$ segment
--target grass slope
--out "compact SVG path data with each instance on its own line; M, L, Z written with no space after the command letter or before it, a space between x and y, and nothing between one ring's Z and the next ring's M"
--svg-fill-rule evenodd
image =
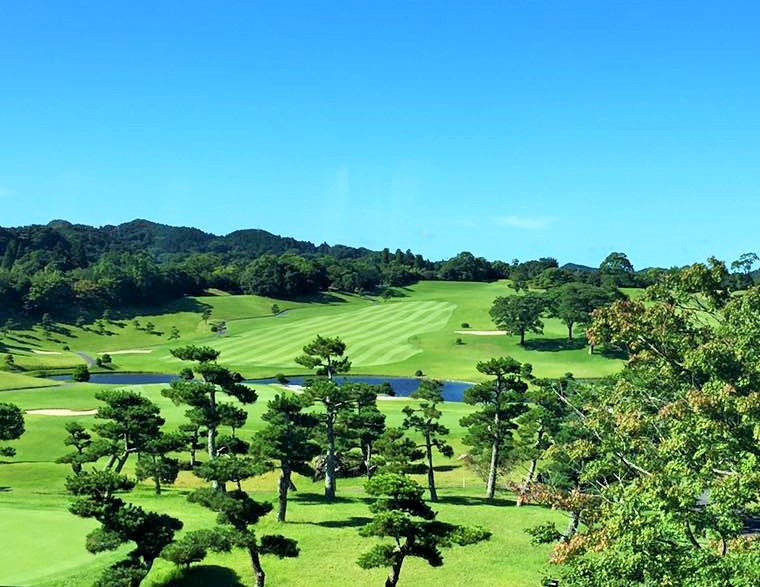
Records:
M14 459L0 462L0 516L7 539L0 551L0 584L42 586L84 587L91 585L98 572L114 560L114 554L89 555L84 548L84 536L94 525L68 513L64 482L69 468L53 461L64 452L65 422L74 419L90 426L94 417L67 418L26 415L27 433L15 444L18 452ZM515 508L507 495L490 505L482 500L483 483L455 457L464 451L459 419L473 409L462 403L445 403L443 423L450 427L455 459L436 458L442 502L436 505L441 520L485 526L494 532L493 540L479 545L445 551L445 567L436 570L411 559L404 567L400 585L435 587L441 584L467 584L474 587L537 585L549 569L547 564L548 548L531 545L524 528L547 521L564 522L561 514L536 507ZM322 484L298 477L287 524L279 525L270 513L256 531L283 533L299 540L302 552L297 560L264 559L268 585L273 587L294 585L309 587L326 586L383 585L384 570L363 571L354 563L358 555L368 549L373 541L359 537L356 530L370 517L362 479L338 479L338 501L330 506L322 500ZM251 584L249 564L243 552L213 556L184 578L169 564L159 561L149 576L148 585L182 587L202 586L231 587ZM187 531L213 523L213 514L186 501L186 495L199 481L183 472L177 485L158 498L145 483L127 498L149 509L164 511L183 519ZM50 389L3 392L2 399L19 405L22 409L55 408L85 409L97 407L96 392L101 386L82 384ZM170 429L183 421L184 408L175 406L160 395L161 386L134 386L159 405ZM251 417L240 434L245 439L261 425L260 417L268 399L281 392L276 386L259 386L259 402L247 407ZM276 476L270 474L247 481L246 488L262 500L275 500ZM401 410L410 400L386 400L379 402L391 426L399 424L403 417ZM135 463L128 463L126 472L131 472Z
M568 345L566 327L557 319L546 319L543 335L528 334L525 348L520 346L516 336L480 336L456 333L467 322L473 331L495 329L488 312L495 297L514 293L504 283L422 282L403 290L404 297L384 301L355 296L330 294L311 300L292 302L254 296L214 296L186 299L149 314L126 310L109 324L106 334L97 334L94 328L63 325L58 333L46 337L38 330L17 332L4 344L17 356L17 363L28 369L53 368L82 361L79 356L62 350L64 345L92 356L104 352L147 350L151 353L114 355L115 368L122 370L175 372L180 364L169 353L170 348L186 343L209 344L222 350L222 359L249 377L270 376L280 372L291 374L304 372L293 360L316 334L342 337L346 342L355 373L366 374L411 376L419 369L428 375L439 378L474 380L481 378L475 368L477 362L494 356L511 355L520 361L532 363L537 376L558 376L570 371L580 377L597 377L611 374L620 368L620 361L597 354L589 356L582 339ZM226 320L229 334L220 338L210 332L200 313L206 306L212 309L212 320ZM173 326L180 331L179 341L167 340ZM62 355L38 355L33 350L58 350ZM274 302L286 311L276 317L270 312ZM149 320L156 326L153 334L142 329ZM133 317L139 318L140 329L133 322ZM465 344L455 344L458 337Z

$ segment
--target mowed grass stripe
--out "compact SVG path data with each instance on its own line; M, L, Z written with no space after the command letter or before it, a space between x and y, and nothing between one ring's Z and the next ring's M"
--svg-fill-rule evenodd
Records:
M222 352L222 360L232 362L248 362L259 365L294 366L294 357L301 353L303 346L317 334L325 336L341 336L349 347L349 355L354 357L355 364L382 364L389 348L395 349L393 355L407 357L419 351L407 343L407 339L414 334L444 328L456 305L446 302L419 302L397 303L384 306L374 306L344 313L340 318L309 318L285 325L272 325L237 335L232 339L220 340L216 345ZM403 353L399 352L399 345L404 346Z
M444 308L428 314L421 320L410 316L408 320L397 325L392 326L390 330L385 329L374 332L372 336L366 339L361 343L352 346L354 360L358 364L381 364L403 360L420 351L415 345L409 343L408 339L417 334L431 330L436 330L446 323L453 309Z

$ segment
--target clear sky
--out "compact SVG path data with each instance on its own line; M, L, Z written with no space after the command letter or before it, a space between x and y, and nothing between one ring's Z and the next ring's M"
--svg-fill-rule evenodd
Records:
M429 1L124 1L0 1L0 226L46 222L57 217L101 226L141 218L224 233L240 228L256 228L311 241L415 250L437 260L465 249L494 260L545 256L595 265L611 250L625 251L635 266L685 264L715 254L729 261L760 246L760 2L703 1Z

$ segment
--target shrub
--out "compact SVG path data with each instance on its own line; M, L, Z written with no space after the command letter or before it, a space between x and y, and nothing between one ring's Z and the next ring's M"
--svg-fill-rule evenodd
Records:
M415 371L415 377L423 377L424 375L423 371L419 369Z
M465 329L470 328L470 324L467 322L462 322L461 324L461 328Z
M85 365L79 365L74 369L72 377L74 381L81 382L86 382L90 380L90 373L89 368Z
M70 346L68 345L64 345L62 348L62 350L66 351L70 351Z
M455 344L458 345L463 345L465 344L462 338L460 337L456 339Z
M278 383L282 384L280 385L285 385L289 384L290 380L283 374L282 373L278 373L275 377Z

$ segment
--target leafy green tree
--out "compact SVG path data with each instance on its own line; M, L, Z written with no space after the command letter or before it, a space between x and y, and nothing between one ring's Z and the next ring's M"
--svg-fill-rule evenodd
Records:
M462 418L459 423L468 430L463 440L471 449L471 455L480 462L488 455L486 495L489 500L494 498L498 472L503 463L503 458L509 454L509 443L516 425L513 420L525 411L524 395L528 387L523 378L530 377L530 365L521 363L510 357L501 357L478 363L476 367L478 371L493 378L465 390L464 401L469 404L482 406L480 410Z
M211 317L212 313L212 308L210 307L205 307L202 312L201 315L202 319L204 323L208 323L208 321Z
M180 338L180 333L179 329L175 326L172 326L170 330L170 336L169 334L168 340L176 340Z
M520 345L524 346L526 332L543 333L543 324L541 317L546 308L546 300L541 294L527 293L523 295L503 296L495 299L489 313L497 326L507 332L507 334L520 336Z
M151 334L155 333L155 325L153 322L149 321L147 322L146 322L143 328L146 333Z
M366 483L366 490L369 495L376 498L370 509L374 516L371 522L359 530L362 536L392 540L377 545L358 558L358 564L364 569L391 567L385 582L385 587L395 587L398 583L403 563L407 557L417 557L426 561L430 566L437 567L444 565L441 549L455 545L470 545L490 538L491 532L482 528L461 526L438 521L435 512L422 500L423 488L411 479L397 474L389 473L377 475Z
M236 399L243 404L249 404L255 402L257 398L255 391L241 383L242 377L239 373L233 372L216 362L220 352L210 347L191 345L170 350L173 356L184 361L194 362L194 372L198 375L198 379L179 378L171 382L169 388L162 390L162 395L169 398L177 405L184 404L190 407L185 413L191 424L207 429L207 448L210 461L216 459L218 454L217 442L218 432L225 411L224 404L218 401L218 394L223 393Z
M80 364L75 367L73 371L72 378L74 381L81 382L86 382L90 380L90 372L88 366L85 364Z
M23 414L20 408L13 404L7 403L0 403L0 441L11 441L20 438L25 431ZM15 456L15 449L8 446L0 446L0 455L10 457Z
M600 265L599 270L603 283L608 283L617 287L629 287L635 285L634 274L634 267L623 252L612 252L604 259Z
M136 392L123 389L113 389L96 393L95 397L106 405L99 407L95 417L106 422L94 424L93 430L102 438L110 443L110 457L106 468L114 467L115 473L120 473L131 454L139 453L146 449L148 444L161 438L160 428L166 422L160 415L160 408L146 397Z
M319 424L319 419L312 414L303 411L306 405L303 396L277 395L267 405L267 410L261 417L267 425L253 437L252 453L266 464L266 468L271 469L277 468L281 471L278 483L278 509L277 520L285 523L289 488L293 485L292 474L296 473L305 476L312 476L314 472L311 462L321 451L320 447L312 438L314 430Z
M363 468L366 475L370 479L376 467L374 450L376 442L385 431L385 415L377 408L377 395L390 389L390 385L375 385L353 382L347 382L342 384L349 389L353 396L353 402L350 408L339 412L336 424L336 433L338 441L338 450L345 456L351 457L356 451L360 454Z
M647 291L647 300L619 301L597 312L588 333L596 342L624 346L632 356L617 379L609 386L598 385L595 399L577 414L589 441L577 445L589 458L583 477L597 480L600 505L573 538L555 549L554 560L566 563L561 583L570 587L677 585L704 587L719 585L755 585L759 580L760 544L748 537L745 523L755 515L760 498L760 481L755 464L760 453L757 432L760 422L760 329L757 318L760 308L760 288L751 287L741 295L732 295L726 284L727 269L723 263L714 259L672 272Z
M203 430L200 421L194 421L195 418L201 417L201 414L193 412L193 418L190 422L182 424L178 427L178 431L183 441L183 447L190 452L189 465L191 469L195 467L197 463L196 457L198 449L203 449L204 445L201 441Z
M300 553L296 542L281 535L266 535L258 538L251 527L256 525L261 518L273 509L270 503L258 502L250 497L248 493L239 489L227 492L220 492L210 488L201 488L189 495L189 501L199 504L218 513L217 522L221 531L225 531L231 547L243 548L248 552L255 579L255 587L265 587L265 575L260 556L264 554L273 554L280 557L296 557ZM225 458L213 463L207 463L199 468L199 474L205 479L222 486L229 481L240 481L233 476L237 472L220 467L222 461L234 460Z
M415 431L422 436L423 444L419 447L424 449L426 462L428 486L431 501L436 502L438 498L435 483L435 476L433 462L433 448L450 459L453 455L453 449L443 438L449 434L449 429L440 423L442 413L438 407L443 401L443 383L435 380L424 380L416 391L412 392L411 397L420 401L419 407L407 406L403 408L404 418L402 428Z
M276 316L276 315L280 314L281 310L279 305L275 303L271 307L271 313Z
M346 348L345 343L339 338L327 338L318 335L313 341L303 347L304 354L294 359L297 363L315 371L317 375L327 377L328 380L332 380L337 374L349 372L351 365L348 357L344 355Z
M146 511L140 507L123 501L117 494L129 491L134 487L134 482L112 470L94 470L69 477L66 482L67 491L75 498L69 510L79 517L96 519L101 525L87 535L86 547L89 552L96 553L116 550L125 544L134 543L134 548L124 558L107 568L95 583L95 587L139 587L164 548L173 541L175 533L182 528L182 521L167 515Z
M411 470L425 455L425 453L414 440L405 435L405 429L392 427L386 429L375 443L376 460L379 473L387 473L404 474Z
M11 371L15 371L16 367L15 359L12 353L7 353L4 357L4 365L6 370Z
M549 290L547 294L549 314L560 319L567 325L568 333L568 341L573 342L573 329L575 325L589 325L593 311L610 303L615 299L620 299L621 295L618 291L587 284L570 282Z

